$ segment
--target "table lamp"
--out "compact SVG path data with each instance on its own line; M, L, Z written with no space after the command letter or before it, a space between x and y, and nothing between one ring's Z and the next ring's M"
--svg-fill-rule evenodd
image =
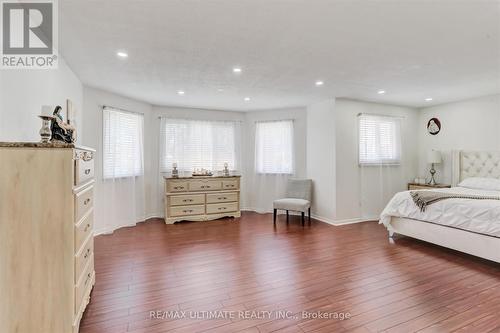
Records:
M442 156L440 152L435 150L431 150L428 154L428 163L430 163L431 167L430 171L431 177L430 181L427 183L430 185L436 185L435 175L436 171L434 167L435 167L435 164L440 164L442 161Z

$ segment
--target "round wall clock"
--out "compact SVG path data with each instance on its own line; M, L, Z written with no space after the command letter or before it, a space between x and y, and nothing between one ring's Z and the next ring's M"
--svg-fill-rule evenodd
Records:
M436 135L440 132L441 128L441 123L439 119L437 118L432 118L428 121L427 128L428 132L432 135Z

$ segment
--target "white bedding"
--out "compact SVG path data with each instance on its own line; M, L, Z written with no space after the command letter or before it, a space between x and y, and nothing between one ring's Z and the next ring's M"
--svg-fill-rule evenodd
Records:
M392 229L390 225L391 217L401 217L424 221L452 227L500 238L500 200L494 200L454 199L447 199L434 203L426 208L425 212L421 212L412 199L409 191L398 193L394 196L381 214L380 223L384 224L390 231ZM500 191L489 191L457 187L452 188L440 189L431 189L435 191L450 193L500 197Z

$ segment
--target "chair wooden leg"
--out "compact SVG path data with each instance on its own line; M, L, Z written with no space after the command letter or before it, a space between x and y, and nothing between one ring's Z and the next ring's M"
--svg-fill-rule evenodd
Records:
M277 213L277 209L274 209L273 212L273 223L276 224Z
M305 223L305 214L302 210L301 215L301 220L303 227Z
M310 225L311 222L311 208L308 208L308 221Z
M286 223L290 222L289 221L289 212L290 211L286 210Z

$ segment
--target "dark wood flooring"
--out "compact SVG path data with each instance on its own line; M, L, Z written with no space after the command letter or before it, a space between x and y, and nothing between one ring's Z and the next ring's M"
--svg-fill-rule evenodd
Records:
M274 229L271 214L244 213L240 219L225 219L214 221L165 225L161 219L150 220L135 227L120 229L113 234L95 237L96 282L91 301L81 323L81 333L227 332L416 332L500 332L500 265L419 241L403 237L390 244L384 227L372 222L335 227L315 221L302 227L298 216L291 216L288 226L282 215ZM217 318L223 312L227 317L205 320L193 318L176 319L164 317L168 311L185 311L190 316L208 311ZM298 315L282 319L262 315L264 310ZM331 319L302 318L302 311L331 315ZM335 314L349 313L351 318L343 320L335 319ZM151 318L151 311L162 311L160 318ZM250 318L240 318L241 313Z

